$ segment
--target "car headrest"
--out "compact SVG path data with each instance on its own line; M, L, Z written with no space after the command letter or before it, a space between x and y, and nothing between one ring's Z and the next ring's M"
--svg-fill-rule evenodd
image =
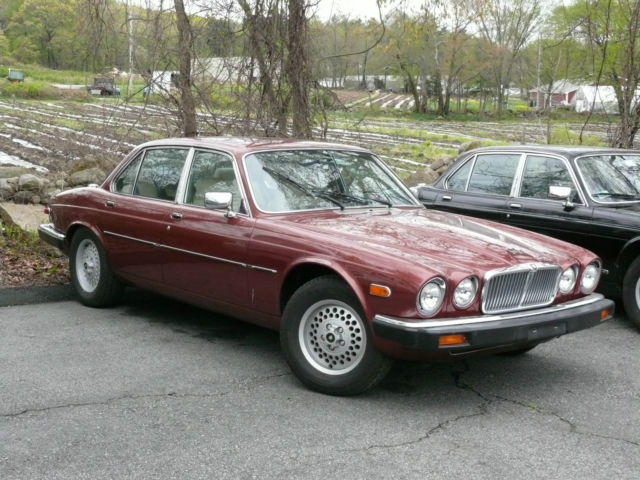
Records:
M214 180L227 182L231 182L235 180L235 173L233 167L220 167L215 170L214 175Z

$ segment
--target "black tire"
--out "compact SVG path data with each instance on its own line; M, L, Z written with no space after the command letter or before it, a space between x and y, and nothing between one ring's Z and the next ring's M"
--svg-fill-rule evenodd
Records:
M123 287L121 283L113 274L109 265L104 249L95 234L87 229L83 228L75 233L72 239L69 256L70 268L70 274L73 286L80 301L85 305L93 307L103 307L112 305L119 300L123 292Z
M637 257L630 265L625 274L622 287L622 292L624 307L628 317L635 326L640 330L640 257Z
M285 358L295 375L308 387L319 392L332 395L357 395L375 386L383 379L390 369L392 362L378 351L374 346L366 318L356 297L349 287L340 279L334 276L322 276L309 281L300 287L293 295L285 307L280 333L280 339Z

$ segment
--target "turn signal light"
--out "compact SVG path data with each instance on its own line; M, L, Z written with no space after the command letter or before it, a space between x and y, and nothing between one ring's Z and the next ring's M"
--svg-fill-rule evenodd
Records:
M605 309L601 310L601 315L600 313L601 320L603 320L609 317L611 313L610 312L608 309Z
M385 298L390 297L391 293L391 289L389 287L381 285L375 284L371 284L370 287L369 292L371 295Z
M449 335L443 335L439 336L439 346L451 346L467 344L467 339L466 335L462 334L451 334Z

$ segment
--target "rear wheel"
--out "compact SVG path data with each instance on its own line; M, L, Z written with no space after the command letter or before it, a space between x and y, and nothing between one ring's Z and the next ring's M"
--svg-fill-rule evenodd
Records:
M284 311L280 335L281 342L285 357L292 370L303 383L313 390L332 395L355 395L373 387L383 379L391 365L391 361L375 349L364 314L356 297L347 285L336 276L323 276L312 280L303 285L293 294Z
M624 277L622 290L624 307L628 317L637 328L640 329L640 257L637 257L631 264L627 270Z
M105 252L98 238L90 230L82 228L73 236L70 248L70 272L72 283L81 302L86 305L94 307L108 306L114 303L122 296L123 286L113 274L107 260Z

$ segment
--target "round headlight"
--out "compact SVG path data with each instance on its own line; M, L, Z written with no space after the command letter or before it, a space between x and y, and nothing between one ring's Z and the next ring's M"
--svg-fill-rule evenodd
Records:
M581 293L588 294L593 292L597 286L601 275L601 267L598 261L588 264L584 271L581 278L580 285Z
M560 292L564 294L568 293L574 288L576 281L577 277L576 272L576 268L577 267L573 266L566 269L562 274L560 278L559 285L558 287Z
M432 315L439 309L443 302L446 288L444 280L441 278L437 277L426 283L422 288L418 296L418 310L424 315Z
M456 307L461 308L465 308L469 306L475 298L477 292L478 280L474 277L468 277L460 282L457 286L453 294L453 301Z

